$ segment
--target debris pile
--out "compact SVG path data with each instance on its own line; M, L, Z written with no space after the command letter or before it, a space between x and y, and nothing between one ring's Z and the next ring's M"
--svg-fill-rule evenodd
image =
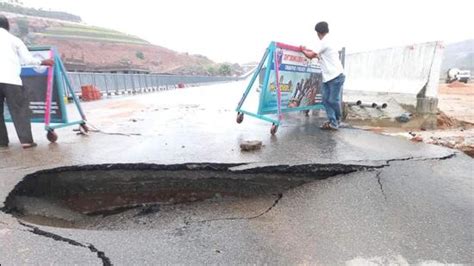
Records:
M452 88L467 87L467 85L466 84L459 81L455 81L453 82L448 85L447 86L447 87Z
M428 141L427 139L426 143L431 144L442 146L463 151L463 152L472 157L474 157L474 139L470 138L466 138L462 136L453 136L451 137L431 137Z

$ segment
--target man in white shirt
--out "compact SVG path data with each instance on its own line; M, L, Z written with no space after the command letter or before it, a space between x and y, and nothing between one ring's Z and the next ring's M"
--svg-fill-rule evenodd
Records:
M8 19L4 16L0 14L0 107L0 148L4 147L8 147L9 140L4 119L4 102L6 101L18 136L23 148L28 148L36 146L33 140L30 121L31 113L29 106L29 102L27 90L22 85L22 81L20 77L21 69L21 65L45 65L52 66L54 62L51 58L43 61L37 59L32 56L25 45L21 40L9 33L10 28Z
M340 62L337 48L334 47L328 35L329 31L328 24L324 21L316 24L315 29L319 38L318 47L315 51L308 49L303 46L300 47L305 56L311 59L315 58L319 59L321 66L323 80L322 93L322 102L325 108L327 115L329 121L322 124L321 129L330 129L337 130L342 117L341 102L341 92L345 79L342 63Z

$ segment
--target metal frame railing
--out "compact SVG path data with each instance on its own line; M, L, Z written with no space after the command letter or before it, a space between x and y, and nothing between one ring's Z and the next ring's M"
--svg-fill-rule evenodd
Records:
M131 74L109 73L72 72L67 73L76 94L81 94L81 87L85 85L93 85L99 89L104 95L118 95L128 93L136 93L157 91L173 89L177 88L181 84L187 87L192 86L197 86L205 84L227 82L239 80L239 77L227 77L205 76L170 75L156 74Z

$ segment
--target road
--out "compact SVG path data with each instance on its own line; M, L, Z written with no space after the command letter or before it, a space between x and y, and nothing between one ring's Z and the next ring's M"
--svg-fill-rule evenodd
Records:
M22 150L14 134L10 148L0 150L0 204L6 212L4 202L9 194L29 174L33 180L38 171L62 167L74 167L78 170L89 165L174 165L196 163L215 165L233 164L227 170L236 172L250 170L259 175L263 169L283 169L289 177L295 169L314 169L315 180L284 189L278 194L263 194L255 197L197 201L193 203L162 206L160 210L139 216L132 210L100 218L94 226L79 228L40 225L19 219L5 212L0 212L0 264L85 264L89 265L172 264L325 264L396 263L400 264L427 263L473 263L474 182L472 158L454 150L350 128L324 132L318 128L319 118L312 116L308 118L298 113L288 115L276 136L270 137L270 124L247 117L241 125L236 124L234 108L246 84L242 82L109 99L85 103L89 122L101 131L80 137L70 128L58 130L58 143L48 144L41 125L34 125L34 133L39 146L30 150ZM240 152L239 145L243 140L261 140L265 146L259 152Z

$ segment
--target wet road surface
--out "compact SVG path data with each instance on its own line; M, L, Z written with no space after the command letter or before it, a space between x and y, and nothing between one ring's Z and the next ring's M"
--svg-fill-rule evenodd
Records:
M236 171L272 165L327 165L330 169L352 165L365 166L357 171L307 183L284 191L281 195L265 195L248 199L206 201L164 207L137 217L137 209L105 217L89 230L53 227L24 222L0 211L0 264L5 265L29 263L34 264L189 264L261 264L265 263L291 264L302 263L321 264L374 262L379 263L419 263L423 262L474 263L473 252L474 188L472 159L452 150L348 128L333 132L322 131L317 127L321 121L315 117L306 118L299 113L289 115L275 137L269 136L270 124L248 117L239 125L235 123L235 107L246 84L238 82L226 84L110 99L83 104L91 124L102 131L79 137L69 128L58 130L59 139L57 144L48 144L41 125L34 125L34 133L39 146L30 150L22 150L9 124L11 147L0 150L0 202L4 202L8 195L26 175L42 170L67 166L126 163L169 164L196 163L244 164L232 169ZM238 145L244 140L261 140L265 146L259 152L242 153Z

